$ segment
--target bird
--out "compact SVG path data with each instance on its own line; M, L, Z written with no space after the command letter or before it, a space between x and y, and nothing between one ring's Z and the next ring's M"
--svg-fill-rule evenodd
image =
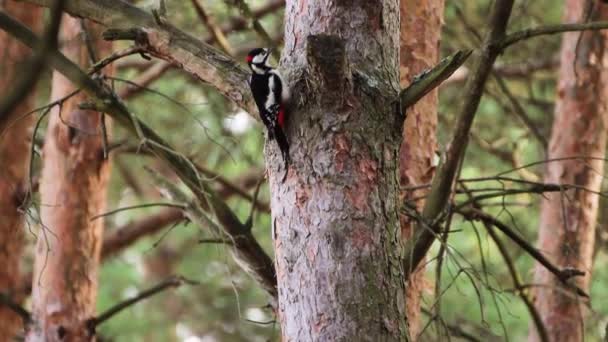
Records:
M279 71L269 65L269 58L272 51L268 48L255 48L248 53L247 58L248 65L252 73L249 82L250 88L261 119L267 130L269 141L276 140L284 161L286 171L290 162L289 145L285 132L285 128L287 117L287 104L289 100L289 89Z

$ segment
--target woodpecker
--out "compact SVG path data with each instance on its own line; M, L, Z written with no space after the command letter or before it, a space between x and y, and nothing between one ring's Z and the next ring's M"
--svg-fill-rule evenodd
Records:
M285 133L285 127L287 111L286 107L289 97L289 90L283 79L278 71L269 65L269 58L271 51L266 48L256 48L249 52L247 56L247 62L252 72L250 80L250 88L259 111L259 115L267 130L269 140L276 140L281 152L285 165L286 170L290 161L289 150L289 145Z

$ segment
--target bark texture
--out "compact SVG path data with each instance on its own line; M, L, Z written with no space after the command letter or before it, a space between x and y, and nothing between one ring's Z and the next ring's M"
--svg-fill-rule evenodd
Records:
M100 125L101 114L91 111L79 110L78 104L88 99L83 95L77 95L52 111L45 139L43 168L40 185L42 227L37 244L33 288L33 324L27 336L27 341L89 341L94 339L86 324L86 320L94 316L97 290L97 276L102 240L103 218L91 221L91 217L106 210L106 187L109 176L109 162L104 157ZM84 67L90 62L81 27L81 21L64 15L60 37L64 45L64 54ZM52 101L61 98L75 90L74 85L55 71L52 83ZM87 24L91 45L99 56L108 55L112 46L100 39L100 30Z
M548 158L583 156L604 158L605 152L608 111L606 100L608 93L608 77L606 45L608 36L606 31L590 31L583 33L566 33L563 38L561 52L561 62L554 122L549 148ZM587 272L585 276L576 279L577 285L586 291L590 282L590 274L599 196L586 191L580 190L570 190L564 194L556 193L547 194L542 204L539 234L539 247L557 266L576 268ZM585 308L579 300L564 292L564 286L542 266L536 265L534 284L544 284L549 286L538 287L536 291L536 304L549 333L550 341L583 341ZM545 179L546 183L569 183L595 191L600 191L604 164L603 160L574 159L547 164ZM580 22L586 19L586 1L567 0L565 4L565 22ZM589 20L608 20L608 6L598 1ZM537 341L538 337L532 327L529 341Z
M0 266L0 292L7 294L15 301L19 302L20 276L20 261L24 240L24 220L23 211L19 209L23 203L28 186L29 162L29 156L31 144L31 134L34 117L30 116L17 122L0 137ZM31 50L17 41L4 31L0 31L0 89L10 89L16 78L20 76L16 71L23 70L21 64L31 55ZM0 1L0 8L35 31L40 31L42 10L36 6L5 1ZM6 307L0 305L0 332L10 340L23 326L20 318ZM12 122L15 118L33 109L35 102L35 94L31 94L10 114L8 122Z
M415 76L436 64L439 56L439 46L444 6L444 0L401 0L400 7L401 22L400 49L400 84L402 88L407 87ZM430 183L434 172L433 160L437 143L436 134L437 120L438 92L436 88L408 110L403 130L403 139L400 152L400 183L402 187L416 186ZM417 336L420 331L420 301L424 283L423 278L424 270L421 266L408 279L406 296L407 300L407 316L412 337ZM404 239L411 238L415 224L411 219L404 215L401 219L401 228ZM423 197L429 189L424 189L417 191L408 191L401 193L403 200ZM417 208L420 212L424 205L424 201L420 199L417 203Z
M398 212L398 151L401 141L402 120L397 109L399 54L399 1L329 0L317 1L294 0L286 2L285 45L282 63L292 90L294 104L287 122L292 162L284 181L284 171L276 143L272 141L265 147L271 193L271 203L279 298L279 317L284 341L394 341L407 339L403 270L400 262L401 240Z

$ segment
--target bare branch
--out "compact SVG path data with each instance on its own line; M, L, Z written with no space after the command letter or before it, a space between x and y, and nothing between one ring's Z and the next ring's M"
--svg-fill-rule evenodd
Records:
M222 216L216 214L219 225L210 218L205 212L202 207L203 203L200 198L191 199L174 184L159 176L156 172L149 170L151 174L162 189L175 201L187 204L185 211L189 219L198 225L209 229L214 234L225 233L232 246L231 251L235 262L248 274L257 281L272 298L272 307L276 306L277 286L276 276L272 260L263 251L251 233L251 227L248 223L242 224L240 222L235 223L230 220L226 221Z
M197 283L180 276L174 276L164 281L149 289L142 291L137 295L123 302L117 304L94 318L92 318L86 323L91 332L94 332L97 326L98 326L130 306L134 305L141 301L161 292L169 288L177 288L185 283L193 285Z
M595 22L563 24L550 25L527 29L509 34L499 42L499 48L503 50L514 44L524 40L544 35L550 35L574 31L597 30L608 29L608 21L595 21Z
M115 52L103 59L97 62L91 66L88 72L90 74L94 74L98 72L107 66L115 61L130 55L146 52L144 48L140 46L132 46L120 51Z
M219 46L223 49L223 51L229 55L234 56L234 52L227 39L227 38L222 31L213 21L207 14L202 6L198 0L191 0L193 6L198 16L201 21L207 28L212 37L213 40L217 42Z
M270 36L260 23L258 19L253 13L247 4L244 0L228 0L227 2L237 7L245 18L251 20L252 26L254 30L262 39L268 47L274 47L272 38Z
M92 216L90 220L92 221L102 217L104 217L116 214L120 212L136 209L146 208L160 206L169 207L179 209L185 209L184 205L172 203L164 203L161 202L157 203L149 203L130 206L119 208L105 213L99 214Z
M499 229L513 241L558 278L565 286L571 288L580 296L587 298L590 296L583 290L574 284L570 284L568 280L573 277L579 276L583 276L586 272L570 268L559 269L558 267L554 265L546 258L534 247L509 227L499 220L488 214L477 209L472 208L459 210L457 212L467 219L472 220L480 220L489 224Z
M143 218L126 224L115 229L113 234L105 237L102 246L102 259L105 259L118 253L125 248L129 246L142 237L153 234L174 223L185 217L181 209L169 208L160 211L152 215L143 217Z
M534 305L532 300L529 296L527 291L523 288L524 284L522 282L518 272L510 255L506 247L503 242L495 231L492 225L488 221L482 220L486 230L496 245L506 264L512 279L516 292L520 297L526 306L532 318L535 325L541 341L545 342L549 341L547 330L545 325L540 316L538 311ZM476 202L471 203L476 210L481 210L481 206ZM465 191L468 190L464 184L461 184ZM469 198L470 200L474 197L468 192Z
M424 72L420 75L416 76L410 85L406 88L402 90L399 96L400 100L401 112L405 115L406 109L414 104L423 97L438 86L458 69L468 58L473 51L469 50L467 51L459 51L445 58L434 67L429 70Z

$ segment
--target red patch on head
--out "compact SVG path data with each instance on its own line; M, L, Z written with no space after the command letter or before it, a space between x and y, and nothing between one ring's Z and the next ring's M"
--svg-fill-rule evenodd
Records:
M250 63L252 62L253 58L253 56L252 55L248 55L247 58L247 62Z

